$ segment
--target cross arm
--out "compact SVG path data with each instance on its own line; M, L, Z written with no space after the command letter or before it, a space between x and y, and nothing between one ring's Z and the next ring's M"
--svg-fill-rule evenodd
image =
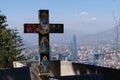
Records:
M49 24L49 32L52 33L64 33L64 25L62 24Z
M28 23L24 24L24 33L40 33L45 32L43 28L40 24L31 24Z

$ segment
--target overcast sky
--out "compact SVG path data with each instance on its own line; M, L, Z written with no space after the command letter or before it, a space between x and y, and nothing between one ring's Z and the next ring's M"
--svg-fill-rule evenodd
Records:
M115 22L113 16L113 14L116 18L120 18L120 0L0 0L0 9L2 13L3 14L7 16L7 20L10 28L15 28L16 26L18 30L19 28L20 33L23 33L23 24L26 23L38 23L38 10L41 9L49 9L49 15L50 23L63 23L66 31L68 29L80 31L81 33L85 33L85 34L89 33L93 33L105 30L111 28L115 26Z

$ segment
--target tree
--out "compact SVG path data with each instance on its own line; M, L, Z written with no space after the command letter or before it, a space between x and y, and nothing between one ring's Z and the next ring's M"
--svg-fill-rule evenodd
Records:
M22 54L22 51L25 49L24 46L22 39L17 30L18 29L9 29L5 28L9 25L6 24L7 20L6 22L6 16L5 16L1 14L0 15L0 68L12 68L13 66L13 61L17 61L26 60L26 56L25 58L24 54Z

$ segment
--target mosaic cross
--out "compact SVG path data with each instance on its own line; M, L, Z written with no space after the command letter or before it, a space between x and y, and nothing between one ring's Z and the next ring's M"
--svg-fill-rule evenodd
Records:
M49 55L50 51L49 48L50 50L49 45L49 33L63 33L64 29L64 25L62 24L49 24L49 11L47 10L39 10L39 24L35 24L27 23L24 24L24 33L38 33L39 35L39 46L40 60L39 68L40 74L46 74L50 73L50 59Z

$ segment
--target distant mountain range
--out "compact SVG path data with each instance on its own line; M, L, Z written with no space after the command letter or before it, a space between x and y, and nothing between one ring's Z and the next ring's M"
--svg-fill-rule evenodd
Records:
M72 36L75 34L77 39L77 42L82 41L99 41L103 40L108 41L117 39L116 38L116 28L111 28L111 29L96 33L92 34L86 34L88 35L82 34L78 32L75 33L75 32L74 33L70 31L67 31L67 33L65 33L62 35L55 35L51 36L50 40L52 40L50 41L54 43L54 42L58 43L56 42L61 43L70 43L71 39L72 41Z
M98 40L96 41L103 40L108 40L106 41L111 40L115 40L117 35L116 32L116 28L111 28L111 29L100 32L93 34L82 36L79 38L79 40L84 40L82 41L87 40ZM80 38L81 38L82 39L80 39Z
M116 28L114 28L100 32L92 34L85 35L81 33L78 31L69 30L65 30L65 32L63 33L58 34L60 33L55 34L57 33L53 34L55 33L51 34L50 35L50 44L56 43L57 44L61 44L70 43L72 39L72 37L75 33L77 40L77 42L82 41L91 41L96 40L94 41L98 40L96 41L103 40L107 40L105 41L110 40L115 40L116 36ZM37 45L38 43L38 34L34 35L26 35L23 37L26 44L28 43L30 46L33 45Z

